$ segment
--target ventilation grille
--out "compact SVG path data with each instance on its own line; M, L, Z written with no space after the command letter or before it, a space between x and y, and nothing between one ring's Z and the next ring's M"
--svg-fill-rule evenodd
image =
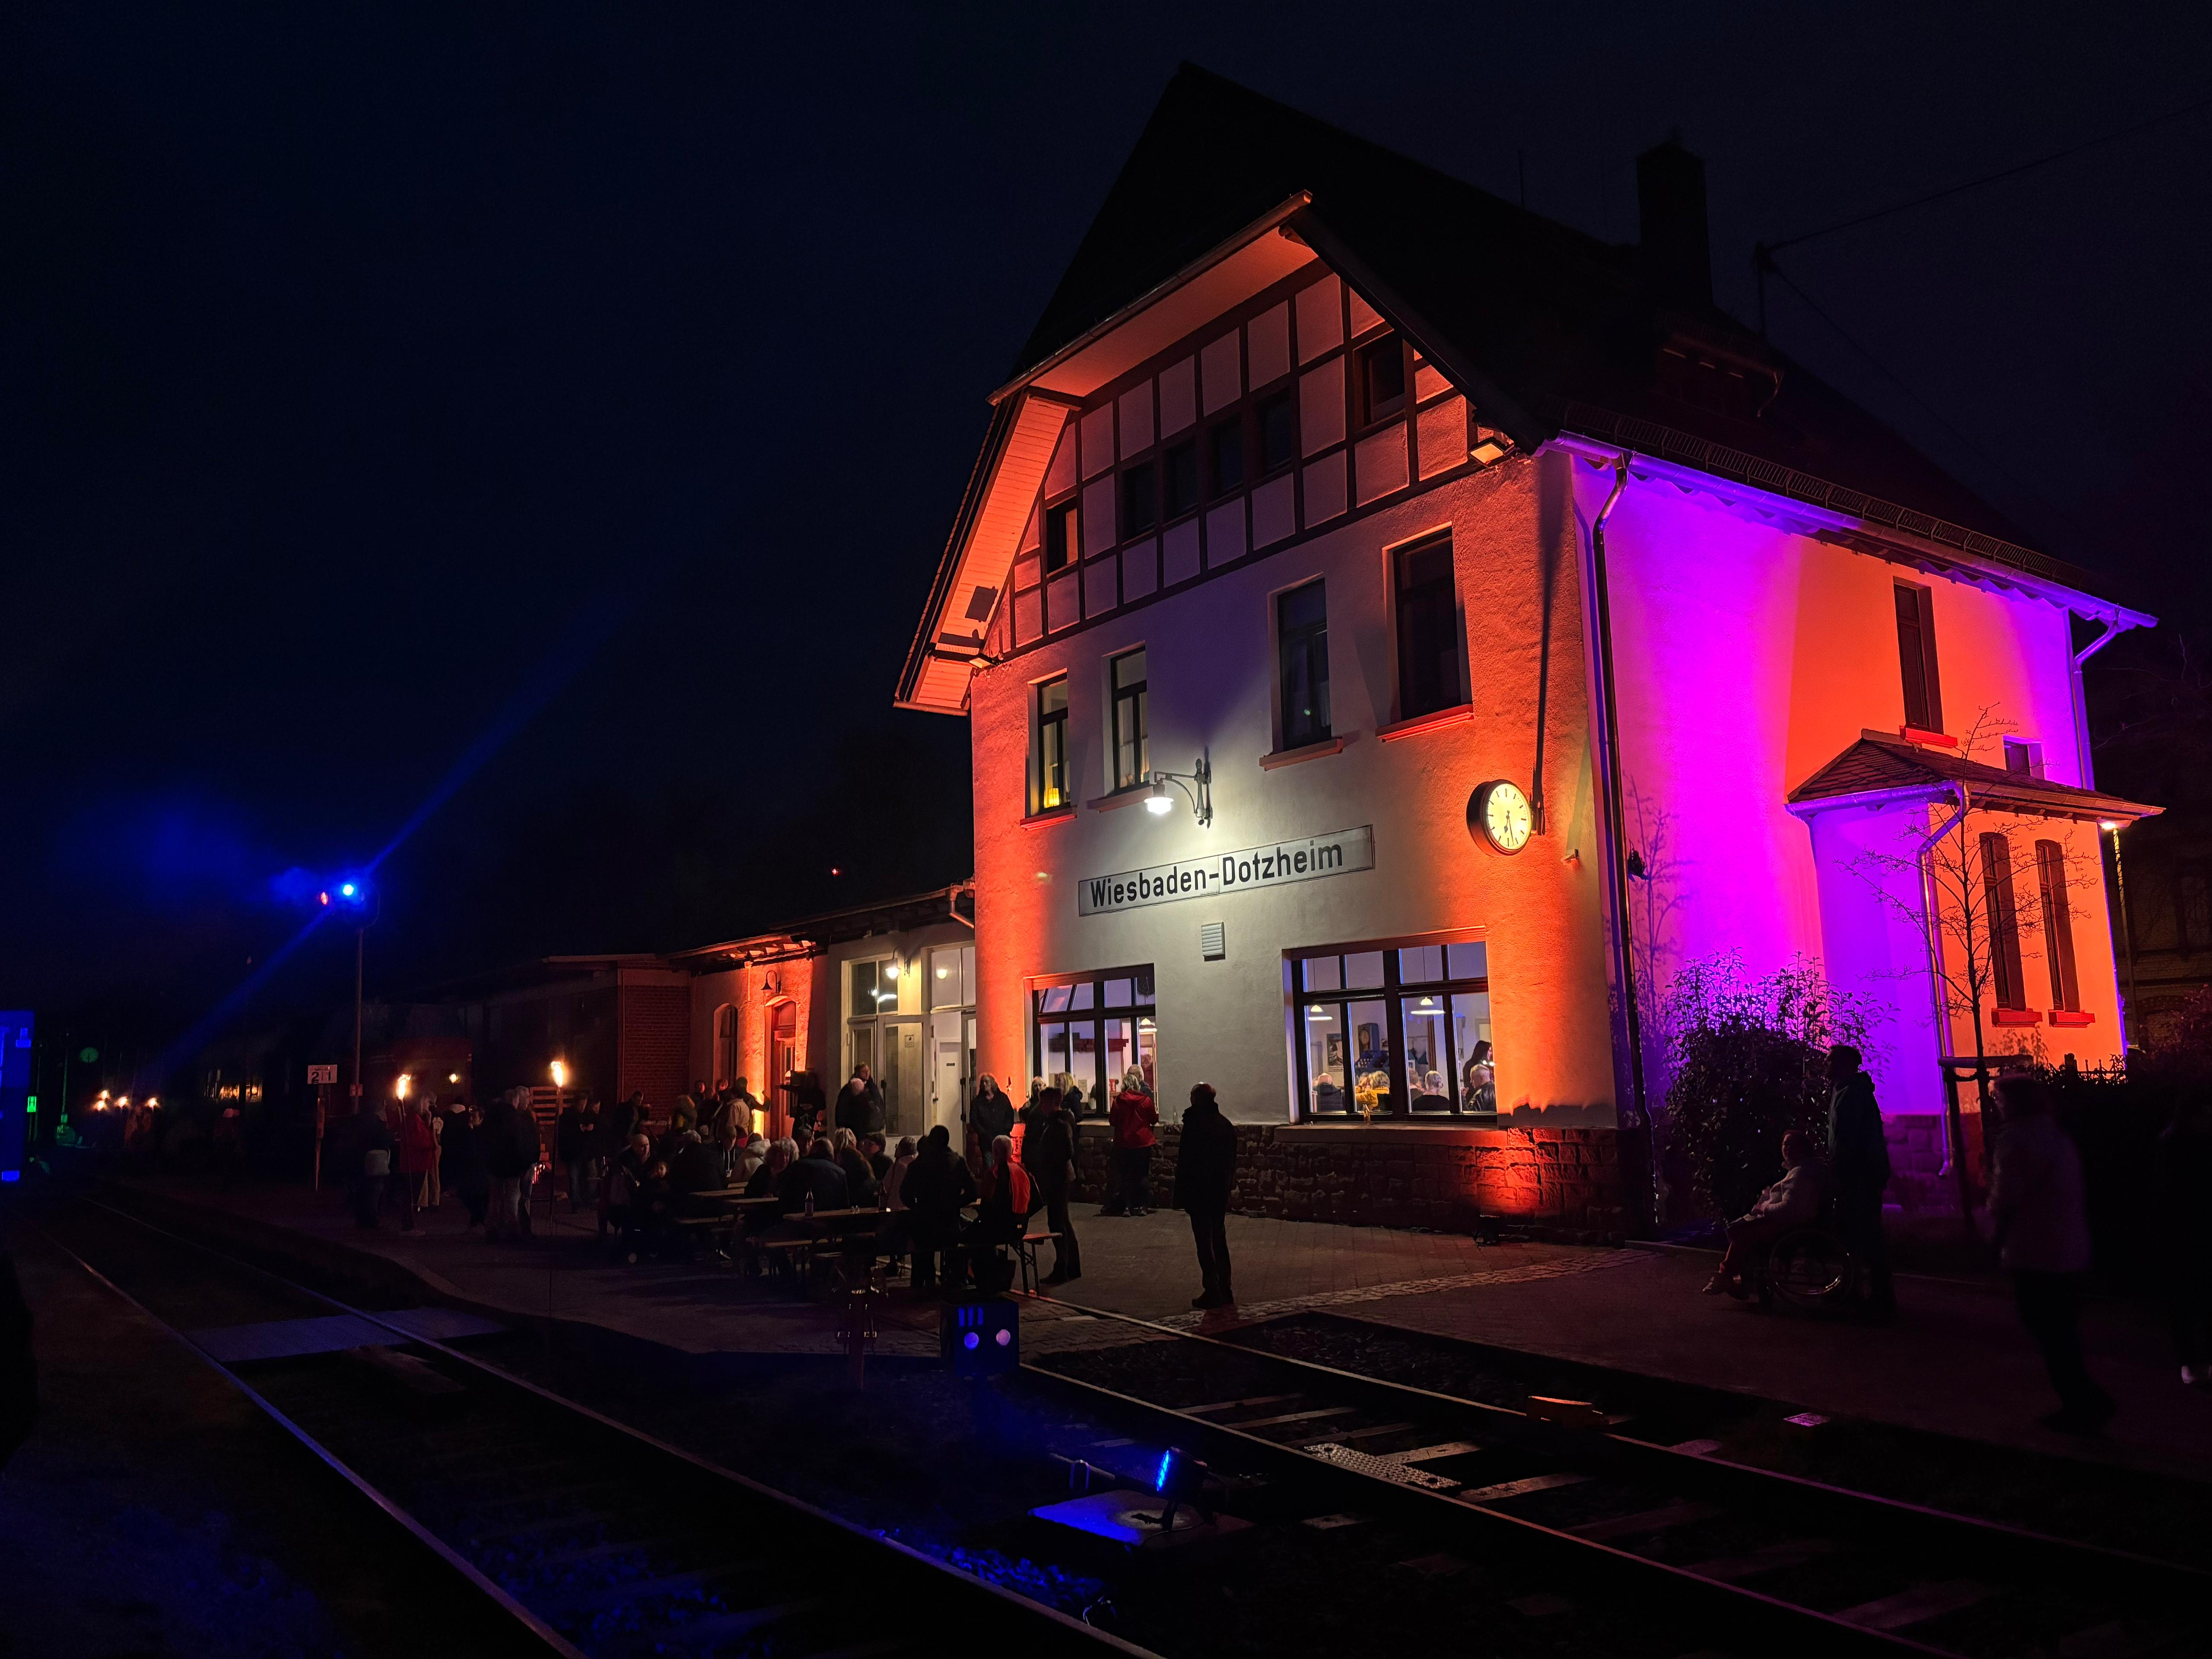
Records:
M1224 924L1218 922L1201 923L1200 933L1201 956L1204 960L1214 961L1225 959L1225 944Z

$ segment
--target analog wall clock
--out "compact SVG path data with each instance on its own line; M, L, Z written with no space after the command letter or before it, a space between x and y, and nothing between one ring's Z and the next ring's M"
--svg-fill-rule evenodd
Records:
M1498 852L1506 854L1516 854L1526 846L1533 832L1533 815L1528 797L1516 783L1500 779L1480 786L1469 798L1467 813L1469 831Z

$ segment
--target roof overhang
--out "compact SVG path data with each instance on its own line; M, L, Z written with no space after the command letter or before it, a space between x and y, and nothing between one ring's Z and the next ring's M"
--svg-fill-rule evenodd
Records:
M1728 507L1745 506L1809 535L1922 570L1937 572L1981 586L2024 593L2121 629L2156 626L2156 617L2086 590L2088 574L2050 556L1650 422L1571 404L1556 445L1594 461L1609 463L1624 453L1630 458L1632 476L1712 495Z
M1311 264L1317 255L1302 238L1279 234L1294 216L1310 205L1311 198L1303 191L1294 195L991 394L995 404L1024 390L1041 390L1079 401L1205 325L1207 321Z
M1879 811L1897 804L1959 805L1969 810L2006 813L2019 817L2090 823L2113 828L2159 814L2163 809L2097 792L2002 771L1977 763L1934 760L1917 775L1899 782L1824 786L1820 781L1866 746L1856 744L1790 793L1786 810L1803 819L1836 810Z

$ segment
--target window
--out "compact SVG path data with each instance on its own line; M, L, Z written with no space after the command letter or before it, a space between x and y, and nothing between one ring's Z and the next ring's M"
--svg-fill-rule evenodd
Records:
M1127 789L1143 783L1149 775L1146 652L1139 648L1111 659L1109 665L1115 790Z
M2008 738L2003 740L2004 765L2008 772L2034 779L2042 779L2045 776L2041 744L2038 742Z
M1158 522L1158 473L1154 463L1147 461L1125 470L1121 477L1121 526L1122 540L1131 539L1154 528Z
M1188 440L1166 450L1162 459L1163 504L1164 518L1172 520L1194 509L1199 503L1200 491L1197 445L1195 440Z
M1043 568L1048 573L1066 568L1079 542L1077 501L1071 501L1059 507L1048 508L1045 519Z
M877 958L848 963L850 995L847 1012L848 1020L871 1019L877 1015L898 1013L900 969L896 959Z
M1996 1006L2008 1010L2024 1010L2027 1006L2022 971L2009 843L2002 833L1985 832L1979 837L1984 902L1984 936Z
M1212 495L1220 497L1243 487L1246 471L1245 434L1242 418L1231 418L1212 428L1208 435L1208 443Z
M1042 811L1067 805L1067 682L1065 675L1041 684L1037 688L1036 796L1033 810Z
M2063 847L2055 841L2039 840L2034 844L2052 1009L2076 1012L2080 1008L2078 984L2070 929L2070 908Z
M1291 392L1285 390L1261 400L1255 408L1255 423L1259 436L1261 475L1271 475L1289 465L1296 455L1296 412Z
M1152 966L1146 964L1054 979L1035 986L1030 992L1033 1073L1056 1086L1075 1088L1082 1097L1079 1113L1104 1114L1121 1078L1133 1068L1143 1074L1148 1087L1157 1088L1158 1015Z
M1277 597L1277 623L1281 702L1281 747L1286 750L1327 740L1331 735L1325 582L1315 580Z
M1359 423L1362 427L1379 422L1402 413L1406 400L1406 368L1402 341L1394 332L1359 349L1356 356L1356 386Z
M1462 701L1452 546L1448 538L1400 550L1395 556L1399 702L1398 718L1409 719L1452 707Z
M975 971L975 948L973 945L933 949L929 953L929 977L927 985L928 1007L933 1010L963 1007L974 1000Z
M1932 592L1925 587L1901 581L1894 584L1898 638L1906 726L1919 730L1939 733L1943 730L1932 614Z
M1292 963L1292 992L1299 1030L1297 1082L1303 1117L1489 1117L1497 1113L1486 945L1476 941L1384 950L1338 948Z

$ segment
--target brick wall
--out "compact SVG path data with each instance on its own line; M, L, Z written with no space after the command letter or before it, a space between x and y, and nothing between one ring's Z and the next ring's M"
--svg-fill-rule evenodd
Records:
M1617 1238L1626 1232L1617 1131L1605 1127L1343 1129L1241 1124L1233 1207L1241 1212L1295 1219L1473 1231L1479 1218L1504 1218L1564 1237ZM1085 1123L1079 1140L1079 1197L1098 1202L1105 1191L1110 1139L1103 1124ZM1152 1204L1164 1208L1170 1201L1179 1129L1163 1124L1151 1169Z

